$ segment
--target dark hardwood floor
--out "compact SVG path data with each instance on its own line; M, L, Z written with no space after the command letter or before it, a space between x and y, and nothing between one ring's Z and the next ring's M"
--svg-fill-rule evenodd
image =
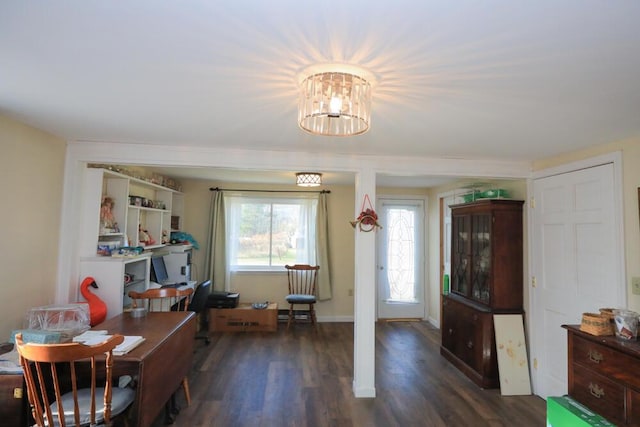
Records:
M293 325L289 333L281 323L277 333L213 333L209 347L198 341L190 381L192 405L184 408L184 395L180 389L177 393L178 402L183 407L173 425L177 427L196 426L236 427L243 426L404 426L544 426L546 422L545 400L532 396L501 396L499 390L481 390L439 355L440 332L425 322L378 322L376 329L376 399L355 399L352 390L353 360L353 323L320 323L316 334L309 325ZM158 417L153 427L163 426L163 417Z

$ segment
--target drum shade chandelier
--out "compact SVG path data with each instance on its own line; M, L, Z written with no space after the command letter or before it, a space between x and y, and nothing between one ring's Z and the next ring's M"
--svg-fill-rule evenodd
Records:
M314 187L322 185L322 174L315 172L300 172L296 174L296 185L304 187Z
M371 111L371 96L372 76L364 70L352 66L327 64L308 68L299 76L300 92L298 122L299 126L307 132L314 135L335 136L350 136L362 134L368 131L370 127Z

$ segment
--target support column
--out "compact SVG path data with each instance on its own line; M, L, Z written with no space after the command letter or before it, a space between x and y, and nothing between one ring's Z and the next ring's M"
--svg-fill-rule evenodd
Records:
M355 229L355 276L354 339L354 371L353 390L356 398L368 398L375 397L375 350L376 274L375 266L376 254L376 231L364 232ZM354 218L358 216L362 209L362 205L365 195L368 195L375 209L376 187L374 170L362 170L356 177L355 189L356 194Z

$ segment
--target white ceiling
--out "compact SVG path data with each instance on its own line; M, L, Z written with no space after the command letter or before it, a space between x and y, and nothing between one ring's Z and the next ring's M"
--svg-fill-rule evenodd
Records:
M627 0L445 1L327 1L311 3L298 0L170 1L139 0L132 2L71 0L54 2L0 1L0 113L70 140L122 142L305 152L358 153L456 158L477 158L531 161L590 146L640 135L640 1ZM375 75L371 131L358 137L334 138L307 135L297 127L297 78L301 70L313 64L332 62L362 66Z

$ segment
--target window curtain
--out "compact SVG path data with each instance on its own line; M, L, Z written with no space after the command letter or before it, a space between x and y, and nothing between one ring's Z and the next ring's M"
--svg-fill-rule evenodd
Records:
M317 282L318 290L318 299L322 301L332 299L332 293L329 251L328 211L327 202L327 193L319 193L316 220L316 253L317 265L321 266L318 272Z
M213 191L211 199L208 233L208 237L205 258L205 276L212 280L212 289L222 290L226 290L226 284L229 283L229 275L227 267L226 234L224 197L222 191Z

